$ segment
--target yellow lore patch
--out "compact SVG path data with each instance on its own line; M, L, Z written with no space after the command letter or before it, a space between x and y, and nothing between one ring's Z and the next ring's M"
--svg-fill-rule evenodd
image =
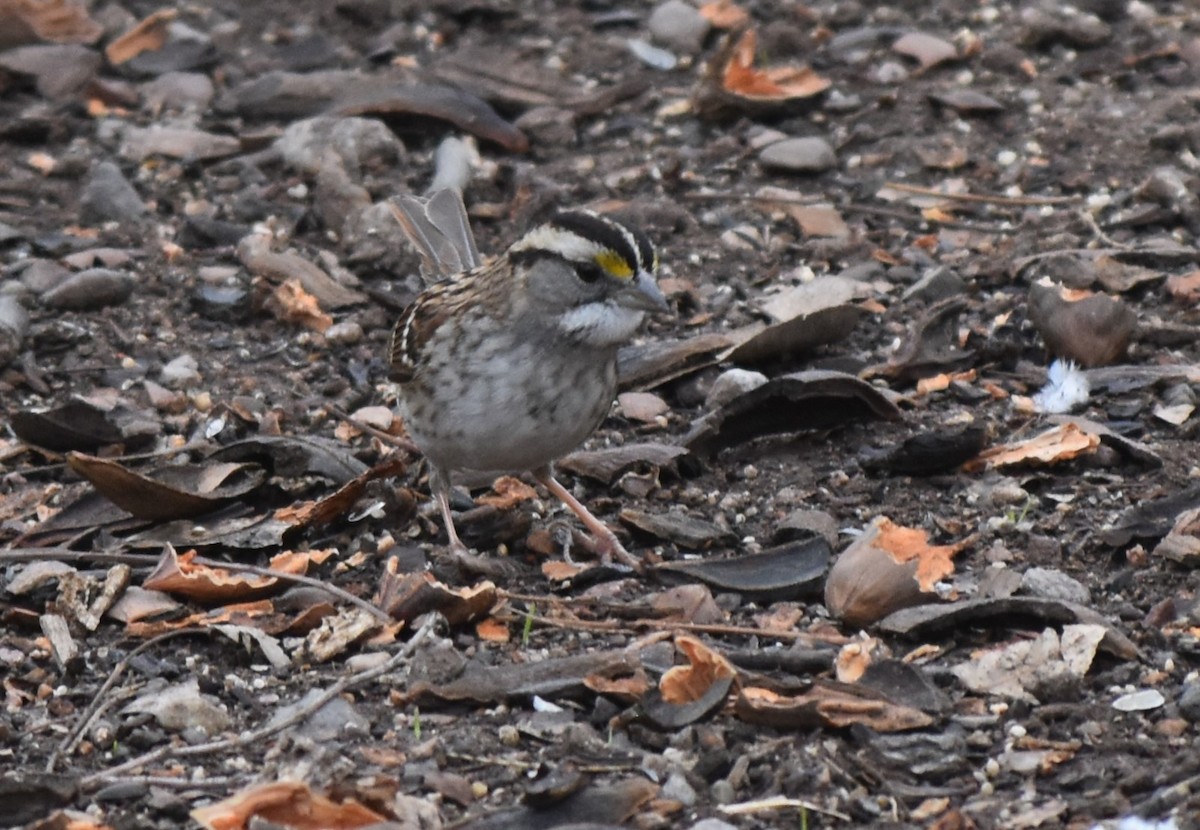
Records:
M594 257L594 261L610 275L620 279L629 279L633 277L633 270L625 258L610 250L606 250L599 253Z

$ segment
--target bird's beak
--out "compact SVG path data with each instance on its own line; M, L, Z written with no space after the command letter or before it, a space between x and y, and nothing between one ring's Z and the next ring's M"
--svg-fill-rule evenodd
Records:
M633 309L655 312L664 312L669 311L667 300L656 283L653 275L646 271L640 271L628 287L617 296L617 300L621 305Z

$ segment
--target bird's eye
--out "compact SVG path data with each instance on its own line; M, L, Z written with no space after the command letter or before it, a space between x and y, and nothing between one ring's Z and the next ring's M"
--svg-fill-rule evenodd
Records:
M604 270L598 264L590 262L576 263L576 270L581 280L586 283L594 283L600 280L604 275Z

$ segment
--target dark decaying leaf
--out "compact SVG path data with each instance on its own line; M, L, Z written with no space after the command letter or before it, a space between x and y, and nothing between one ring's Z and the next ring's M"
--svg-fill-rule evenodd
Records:
M865 454L861 461L862 467L867 470L893 475L927 476L952 471L981 452L986 443L987 433L986 428L980 425L970 425L949 430L928 430L909 437L899 444L882 451Z
M405 696L406 700L419 700L426 696L448 700L473 700L479 702L491 702L537 695L548 698L579 695L586 691L586 681L590 676L605 674L627 674L639 665L638 657L623 650L586 653L537 661L492 665L477 662L471 663L461 677L443 684L435 684L419 681L412 685Z
M677 341L651 341L622 348L618 355L618 375L621 389L650 388L683 376L718 362L717 355L730 347L734 341L727 334L700 334L689 339Z
M1118 433L1105 425L1080 416L1058 415L1047 418L1049 422L1059 424L1073 424L1085 432L1098 435L1102 444L1113 449L1125 459L1137 462L1151 468L1163 467L1164 460L1146 444Z
M848 337L865 310L853 301L864 293L864 285L857 281L837 276L828 276L786 290L770 297L762 304L763 311L775 322L768 324L756 324L734 333L735 345L721 356L738 364L759 363L804 353L823 345L837 342Z
M694 451L713 452L766 436L835 428L858 420L899 419L901 415L898 406L880 390L850 374L825 370L812 370L782 376L741 395L719 409L695 421L683 443Z
M481 618L495 606L497 599L496 585L487 581L468 588L453 588L440 582L429 572L399 573L397 559L393 556L388 561L383 579L375 603L395 619L408 622L426 613L438 612L452 625L461 625Z
M665 562L654 569L666 579L676 574L698 580L718 590L753 595L758 601L778 601L808 597L819 592L831 555L830 544L822 537L812 537L746 556Z
M41 820L57 809L68 805L75 799L79 789L77 777L42 772L27 768L11 768L0 774L0 802L5 805L5 821L15 826Z
M1153 550L1154 557L1165 557L1186 566L1195 568L1200 562L1200 510L1194 509L1181 513L1171 530Z
M645 720L657 728L667 731L675 731L695 722L711 714L724 704L736 677L729 676L714 679L701 696L685 703L670 703L662 699L661 692L657 689L651 689L639 704Z
M69 503L64 508L16 539L14 545L44 546L64 543L82 537L89 536L101 530L112 532L132 530L146 526L146 521L132 516L99 493L88 487L86 492Z
M724 703L733 684L737 678L737 671L725 657L695 637L681 634L675 641L676 648L686 657L687 664L672 666L661 678L658 687L650 690L641 702L641 710L645 719L658 728L671 731L679 729L714 712Z
M103 446L120 442L123 436L120 430L110 419L111 414L83 400L73 399L58 407L40 412L20 411L12 414L10 423L14 433L25 443L57 452L66 452L72 450L91 451Z
M459 830L552 830L556 828L586 830L618 830L659 792L659 787L641 776L608 785L587 787L548 807L540 808L528 806L497 811L456 825Z
M1093 609L1066 601L1036 597L1015 596L1003 598L966 600L913 607L894 612L880 621L877 627L882 631L922 639L948 631L959 631L968 626L1008 627L1033 625L1084 623L1103 625L1107 632L1101 646L1110 653L1122 659L1135 659L1139 653L1133 642Z
M213 463L177 465L161 467L149 474L133 471L114 461L72 452L67 457L69 465L115 504L137 517L149 520L162 520L192 517L212 511L227 502L252 492L266 479L266 471L257 465L249 464Z
M1116 547L1124 546L1135 539L1160 539L1171 530L1179 516L1186 511L1200 507L1200 484L1195 484L1185 489L1162 498L1139 502L1129 508L1109 527L1100 531L1099 538L1106 544Z
M556 462L555 466L559 469L592 479L606 485L611 483L622 474L641 465L663 468L671 464L681 457L691 454L685 447L656 442L638 442L597 450L577 451Z
M911 706L933 715L943 714L953 705L948 695L939 688L930 676L919 667L894 658L871 662L857 682L861 686L872 689L894 702Z
M410 127L418 117L447 122L482 139L493 142L511 152L523 153L529 149L529 140L520 130L500 116L488 103L467 91L443 84L411 81L399 84L388 78L363 77L351 87L344 90L333 104L330 114L351 115L398 116Z
M736 536L730 531L707 521L676 513L655 513L627 508L621 511L618 518L623 523L664 541L673 543L681 548L692 550L703 550L718 545L729 545L736 541Z
M918 318L906 339L889 359L885 366L874 369L874 373L899 380L915 380L944 372L954 371L969 366L973 362L974 353L960 349L957 340L957 317L967 309L966 299L960 297L951 297L930 307Z
M350 449L343 444L317 436L254 436L225 446L210 455L208 461L251 462L261 464L274 475L291 478L312 475L322 476L342 485L367 471L367 465L354 456Z

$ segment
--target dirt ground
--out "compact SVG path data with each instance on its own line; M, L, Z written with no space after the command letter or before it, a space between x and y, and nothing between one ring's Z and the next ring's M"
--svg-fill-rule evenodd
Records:
M1200 630L1197 304L1200 300L1200 13L1191 2L744 2L733 26L758 40L736 53L729 23L681 3L342 0L334 3L93 4L83 37L16 25L25 4L0 1L0 530L1 825L51 827L250 826L392 827L792 827L1083 828L1140 815L1149 827L1200 827ZM595 566L573 516L527 482L467 482L454 505L464 540L502 566L486 580L451 561L419 458L401 449L385 358L391 323L419 289L418 264L386 207L387 198L428 188L447 137L475 142L465 199L482 251L495 254L553 207L585 205L638 222L658 245L672 314L656 317L622 355L622 400L561 476L649 565L640 573ZM1089 391L1064 416L1036 397L1056 356L1078 360ZM281 552L308 578L248 585ZM842 551L902 548L921 566L851 560ZM329 799L308 825L297 821L307 796ZM189 552L234 570L200 576ZM768 81L754 70L809 67ZM167 8L134 40L118 36Z

